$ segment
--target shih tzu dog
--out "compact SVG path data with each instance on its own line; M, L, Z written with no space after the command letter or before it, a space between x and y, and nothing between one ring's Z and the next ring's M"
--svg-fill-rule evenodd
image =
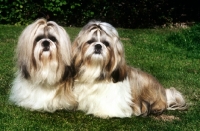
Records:
M10 101L19 106L32 110L53 112L60 109L71 109L75 107L77 103L74 96L72 91L73 81L73 68L71 64L72 60L71 43L69 37L64 28L63 28L56 23L52 21L47 22L45 19L38 19L33 23L27 26L23 31L19 38L19 39L16 51L17 67L18 70L16 74L16 77L11 88Z
M114 27L108 23L94 20L85 25L79 33L73 44L73 61L76 73L74 85L74 93L76 98L78 102L78 110L82 110L88 114L92 114L96 116L104 118L113 117L131 117L132 115L141 116L145 116L149 114L161 114L165 109L174 110L182 110L186 109L186 104L184 99L180 92L178 92L175 88L165 89L163 87L154 77L138 69L128 66L125 61L124 52L123 46L120 40L118 33Z

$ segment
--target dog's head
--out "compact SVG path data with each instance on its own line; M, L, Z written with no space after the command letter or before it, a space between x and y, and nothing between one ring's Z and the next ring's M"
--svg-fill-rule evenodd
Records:
M42 82L52 84L61 80L62 79L66 79L64 78L67 74L69 75L71 71L67 68L71 68L71 43L68 35L64 29L56 23L52 21L47 22L45 19L38 19L33 23L27 26L23 31L19 38L19 39L16 52L17 52L17 59L19 70L23 76L27 79L33 79L37 82Z
M89 78L88 80L94 79L97 80L113 80L113 82L117 82L123 80L126 76L126 66L124 56L124 51L123 46L119 38L118 32L116 30L113 26L108 23L104 22L96 21L90 21L89 23L85 25L78 35L73 44L73 57L75 68L79 77L85 78L85 77Z

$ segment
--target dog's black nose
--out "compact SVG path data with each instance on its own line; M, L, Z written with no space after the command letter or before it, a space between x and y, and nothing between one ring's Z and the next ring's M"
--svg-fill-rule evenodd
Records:
M44 46L43 51L49 51L50 43L49 41L43 41L42 44L43 48Z
M103 47L99 44L96 44L95 47L95 49L101 49Z
M96 54L100 54L101 52L102 46L100 44L96 44L95 47L95 52Z

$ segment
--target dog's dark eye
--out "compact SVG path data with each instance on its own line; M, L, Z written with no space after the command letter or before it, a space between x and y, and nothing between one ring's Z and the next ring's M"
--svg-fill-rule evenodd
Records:
M109 42L105 41L101 42L107 47L109 46Z
M54 36L50 36L49 38L51 41L56 42L57 40Z
M93 39L90 40L86 42L89 44L91 44L96 41Z
M36 37L35 41L37 42L41 40L42 38L43 40L43 36L40 36Z

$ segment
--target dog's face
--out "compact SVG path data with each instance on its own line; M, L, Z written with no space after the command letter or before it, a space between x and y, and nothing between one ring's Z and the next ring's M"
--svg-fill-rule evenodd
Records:
M43 19L39 19L30 25L25 28L21 35L19 39L17 50L17 54L18 66L22 75L27 79L30 79L36 82L41 83L52 85L58 82L65 77L66 74L70 74L70 69L68 69L71 65L71 45L69 37L65 30L54 22L52 21L47 22L47 21Z
M89 82L91 79L98 80L112 80L115 82L122 80L126 77L126 71L124 56L124 52L122 44L120 40L117 32L114 27L107 23L103 22L95 21L91 21L85 26L83 28L74 42L73 47L73 53L74 63L77 73L78 77L82 79L86 79L83 81L87 81L87 77Z

